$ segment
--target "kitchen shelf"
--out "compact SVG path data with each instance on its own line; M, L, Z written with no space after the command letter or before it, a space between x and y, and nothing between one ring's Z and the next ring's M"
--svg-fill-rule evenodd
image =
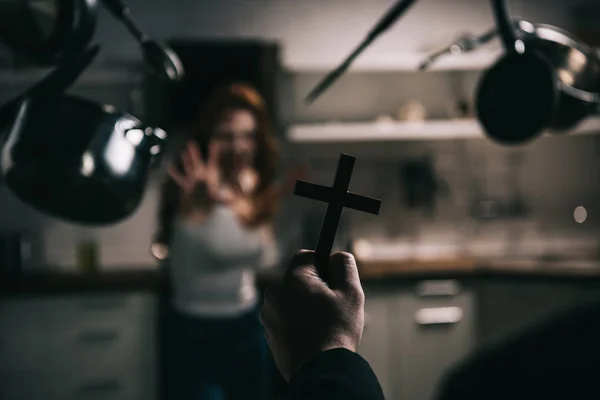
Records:
M410 71L417 72L419 64L427 57L428 53L380 53L374 54L366 52L355 60L350 67L348 72L373 72ZM444 71L449 70L476 71L485 69L493 65L495 60L503 53L500 48L491 50L483 50L457 55L447 55L439 58L427 71ZM345 55L338 57L334 54L314 53L316 54L295 54L283 58L283 64L286 69L296 72L320 72L327 71L336 67L342 62Z
M400 122L394 121L354 123L333 123L301 124L293 125L289 128L287 137L290 142L297 143L379 141L411 141L485 138L484 133L478 121L474 119L458 119L456 120L436 120L421 122ZM578 127L569 133L569 135L592 134L600 134L600 116L587 119L580 123Z

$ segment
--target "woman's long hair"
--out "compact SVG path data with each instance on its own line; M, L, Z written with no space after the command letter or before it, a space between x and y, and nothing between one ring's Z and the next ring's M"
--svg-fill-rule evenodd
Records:
M208 98L201 109L195 122L187 131L186 142L193 139L198 145L206 161L208 145L214 134L215 128L227 110L236 109L241 109L250 111L256 119L257 126L256 139L256 151L253 168L257 171L259 180L252 197L256 211L247 225L252 226L257 226L270 221L275 213L277 202L274 186L277 170L278 147L266 106L261 96L252 86L240 82L217 88ZM181 201L181 190L168 174L162 186L158 214L158 228L154 242L169 246L171 237L173 222L180 209Z

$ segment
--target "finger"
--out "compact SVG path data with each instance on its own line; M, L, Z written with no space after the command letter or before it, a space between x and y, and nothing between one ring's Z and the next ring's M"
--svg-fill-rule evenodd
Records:
M285 278L289 282L300 282L304 287L310 291L318 291L328 287L328 286L319 275L314 265L315 257L315 252L311 250L299 250L292 259L286 272Z
M329 283L333 289L354 289L361 288L360 280L355 258L352 254L345 252L339 252L332 255L327 264L327 268L329 275Z
M218 170L219 163L220 151L219 143L215 141L214 141L210 144L209 149L209 151L208 166L215 171Z
M187 186L187 182L184 175L180 173L177 169L173 164L169 164L167 167L167 172L172 179L182 188L184 188Z
M193 166L195 170L200 170L204 169L204 164L202 156L198 146L195 142L191 142L188 146L188 150L192 163Z
M259 319L266 331L271 332L276 332L279 328L281 324L279 322L280 318L277 312L270 307L263 305L260 310Z
M315 256L315 252L311 250L302 249L297 251L290 261L290 262L286 271L286 275L292 274L296 270L300 269L309 268L314 262Z
M197 172L196 167L195 169L190 153L190 151L189 146L184 152L182 155L182 160L183 168L185 175L189 178L193 178L196 176Z
M283 298L283 286L279 283L275 283L270 285L265 289L264 296L264 301L263 303L264 307L272 310L278 312L282 304Z

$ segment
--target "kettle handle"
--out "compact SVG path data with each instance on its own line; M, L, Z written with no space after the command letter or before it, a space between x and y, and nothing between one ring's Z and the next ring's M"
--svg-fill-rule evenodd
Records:
M10 112L22 102L32 98L52 96L61 93L76 81L82 72L86 69L96 56L100 48L100 45L95 45L78 55L66 63L57 67L43 79L24 92L3 105L0 111L0 130L2 127L2 123L6 118L10 118Z

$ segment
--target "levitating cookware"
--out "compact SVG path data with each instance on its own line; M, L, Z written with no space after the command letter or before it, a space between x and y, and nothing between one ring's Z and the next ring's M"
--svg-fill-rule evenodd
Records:
M16 56L30 64L38 66L50 66L58 64L81 52L89 46L95 32L97 17L97 0L5 0L0 2L0 41L4 42ZM178 81L183 79L183 67L178 57L170 48L153 40L139 29L130 16L129 10L120 0L102 0L104 4L111 14L124 23L130 32L140 44L145 62L160 78L169 81Z
M0 38L15 55L27 63L39 66L50 66L58 64L81 52L89 45L94 34L97 20L97 0L2 0L0 4Z
M129 31L141 46L141 48L145 62L158 77L166 81L179 81L183 79L184 75L184 71L183 66L177 55L167 46L152 39L140 30L130 15L130 10L119 0L102 0L103 3L113 16L123 22Z
M593 91L597 91L600 77L600 61L591 49L580 43L565 32L547 25L527 26L522 30L516 28L514 23L510 18L505 0L492 0L497 27L506 53L489 69L485 72L477 87L477 116L487 135L496 141L505 144L519 144L527 142L538 136L546 129L555 133L568 131L597 109L597 96Z
M34 98L23 101L16 109L11 123L4 126L5 136L1 150L1 172L7 185L22 201L39 210L53 216L81 224L102 225L118 222L131 214L138 206L143 196L151 165L161 152L166 138L165 132L160 129L146 126L133 116L117 111L113 107L100 105L84 99L64 95L54 98Z

